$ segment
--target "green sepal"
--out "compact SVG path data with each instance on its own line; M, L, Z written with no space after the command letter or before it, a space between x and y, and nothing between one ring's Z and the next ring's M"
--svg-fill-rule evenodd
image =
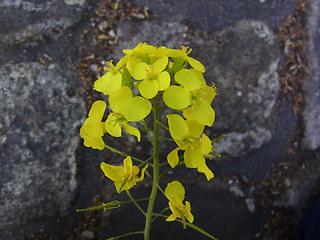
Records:
M126 66L123 66L122 69L122 77L123 83L122 81L122 86L126 86L130 87L131 86L133 81L130 73Z

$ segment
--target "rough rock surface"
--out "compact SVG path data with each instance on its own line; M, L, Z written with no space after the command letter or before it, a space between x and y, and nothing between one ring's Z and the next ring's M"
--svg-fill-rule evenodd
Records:
M276 38L268 26L261 22L253 21L241 21L223 31L216 34L219 39L221 45L217 47L217 42L213 41L206 44L199 45L193 49L199 57L201 57L207 69L205 76L207 81L215 83L217 87L218 96L214 101L213 106L216 112L216 120L211 131L214 133L226 134L226 138L215 144L216 151L225 155L238 156L242 154L261 147L265 143L269 142L273 134L275 123L275 117L274 108L279 92L279 86L277 69L279 60L279 52L276 46Z
M207 0L191 1L166 0L158 1L133 0L145 11L158 16L154 19L134 21L128 16L125 21L114 24L109 32L117 46L107 59L118 59L122 57L122 49L134 47L139 41L178 49L182 45L193 48L192 56L202 61L206 67L206 80L216 84L219 94L213 104L216 114L216 123L206 134L216 137L223 133L228 136L214 146L223 156L207 163L214 172L216 177L209 183L192 169L178 168L164 176L163 186L174 178L179 177L186 188L186 200L190 201L196 224L220 239L291 239L283 236L292 236L299 215L310 202L315 192L319 191L319 177L320 159L317 153L319 149L319 17L319 2L306 0L282 1L271 0L215 1ZM89 9L98 7L95 0L56 0L42 1L2 0L0 4L0 91L2 117L0 121L0 239L65 239L103 239L130 231L143 230L144 219L135 217L140 215L139 211L129 205L110 211L97 211L87 214L75 213L75 209L87 207L95 203L126 199L126 195L116 194L113 184L99 171L100 161L116 163L121 158L107 150L97 151L83 147L79 138L79 128L86 115L83 98L77 94L82 86L71 63L77 56L78 42L74 37L92 22L83 15ZM298 15L292 21L299 21L303 11L297 9L297 2L310 5L306 13L307 26L301 21L296 26L308 27L309 43L309 77L304 84L305 107L303 112L304 130L303 147L309 151L301 150L298 145L293 152L292 145L299 119L293 112L289 101L279 101L282 86L279 82L278 68L286 64L284 57L286 49L281 49L275 31L291 13ZM200 239L198 232L182 229L181 224L156 221L153 227L153 239ZM125 144L106 136L108 143L117 147L134 150L136 154L149 154L148 145L137 145L129 139ZM146 197L150 192L151 178L147 176L132 192L135 197ZM101 13L121 11L121 0L117 11L114 6L116 2L108 1ZM167 199L159 197L160 207L167 207ZM95 72L99 65L94 65L89 71ZM89 47L99 49L95 42Z
M9 63L0 68L1 113L5 113L0 123L1 143L0 148L1 156L1 177L0 181L1 187L1 206L0 223L1 229L10 228L10 225L19 223L24 224L33 219L46 216L48 217L57 215L66 216L70 209L70 205L75 196L75 191L77 186L76 177L77 166L75 156L75 151L79 143L78 128L84 118L85 109L81 100L68 95L68 90L74 87L71 82L76 80L75 74L69 70L63 71L61 67L52 64L47 67L35 62Z
M0 20L1 24L0 33L2 36L0 42L1 47L24 43L24 44L31 46L39 45L39 41L45 41L46 38L58 38L66 29L79 22L82 12L82 6L88 1L84 0L73 1L71 0L60 1L56 0L42 1L37 1L5 0L0 2L0 13L1 11Z
M315 1L314 5L310 14L309 30L311 34L311 38L309 43L310 47L309 59L310 65L310 74L308 79L305 85L305 95L306 105L304 113L304 120L306 128L305 129L304 144L307 149L315 150L320 147L320 66L320 30L320 16L319 18L320 5L319 1Z
M64 224L75 221L67 218L72 210L71 205L75 198L77 186L77 162L75 152L79 143L79 127L85 117L86 111L83 100L78 94L81 84L73 68L65 62L59 61L53 56L60 54L66 46L63 40L58 49L49 44L59 40L62 35L68 33L70 28L80 21L87 1L19 1L9 1L5 0L0 2L0 30L1 38L0 43L1 61L0 74L0 96L2 117L0 121L0 158L1 162L0 171L0 239L24 239L35 232L42 231L63 232ZM64 55L60 59L70 60L70 56ZM41 49L41 45L46 47Z
M262 21L272 29L282 22L287 15L293 11L298 1L299 0L285 0L280 2L276 0L257 0L253 1L249 0L241 0L243 1L231 0L227 1L221 0L212 1L200 0L199 1L187 0L184 1L170 0L152 1L144 0L135 0L133 1L143 6L147 6L150 10L160 15L161 18L175 21L192 23L202 30L206 31L215 32L220 31L226 27L231 27L234 23L243 19L247 19L259 21Z

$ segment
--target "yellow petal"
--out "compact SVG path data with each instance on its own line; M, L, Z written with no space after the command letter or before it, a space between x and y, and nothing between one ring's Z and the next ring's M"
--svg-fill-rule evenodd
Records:
M173 221L177 218L175 214L171 214L167 219L166 217L166 221Z
M128 190L137 184L133 181L129 181L129 175L127 178L121 181L115 182L114 182L117 192L118 193L119 193L124 190Z
M197 168L198 172L204 173L205 174L208 181L212 178L214 177L214 176L211 170L207 167L205 158L204 158L199 149L192 149L194 150L189 149L185 151L184 158L186 167L191 168Z
M216 93L215 88L207 86L204 86L203 89L204 94L201 95L203 96L201 96L203 100L207 102L209 104L211 104L213 100L216 95Z
M112 136L117 137L121 137L121 126L117 121L117 119L114 113L110 113L105 123L105 128L108 133Z
M197 170L200 172L205 174L208 181L214 177L214 174L212 172L207 166L205 162L205 160L198 166Z
M121 181L124 175L124 167L122 166L115 166L107 164L103 162L102 162L100 166L100 167L104 173L106 177L107 177L113 181Z
M161 73L166 67L168 63L168 57L162 57L152 64L152 68L153 72L157 73Z
M182 58L186 59L187 55L185 51L180 50L176 49L170 49L169 56L173 58L181 57Z
M139 90L141 95L146 98L149 99L153 98L158 92L159 88L158 84L156 80L143 80L139 85Z
M177 202L179 203L183 201L185 196L185 190L182 184L178 181L174 181L172 182L167 184L167 186L165 190L165 194L168 199L173 202Z
M132 93L129 87L121 87L120 89L113 93L109 95L109 103L112 110L117 113L122 113L123 108L126 106L127 102L131 100L132 96Z
M91 136L92 137L100 137L104 135L104 130L102 126L103 123L102 122L98 120L93 118L94 117L91 117L87 118L83 125L83 128L87 135Z
M138 181L142 181L144 179L144 175L145 171L148 167L148 165L146 165L141 171L141 175L139 179L138 180Z
M130 174L132 170L132 166L133 166L131 157L130 156L126 157L123 161L125 174Z
M158 84L159 88L159 91L162 91L167 89L170 85L170 79L171 81L169 73L166 71L164 71L160 73L157 79Z
M135 182L138 182L138 178L137 175L138 175L140 171L139 167L134 165L133 167L132 165L131 178L134 179Z
M149 65L144 62L141 62L137 64L133 69L132 76L137 80L142 80L146 78L148 72L151 72L151 69Z
M202 87L207 86L206 81L203 76L202 72L199 71L195 69L188 69L191 71L196 74L199 79L201 83Z
M173 139L178 140L182 140L186 138L189 134L189 131L188 126L185 121L182 117L176 114L168 114L167 116L170 133Z
M203 132L205 125L199 123L194 120L189 119L185 119L186 123L188 126L189 131L189 135L188 136L194 139L198 138Z
M187 211L185 216L187 220L191 223L193 223L194 219L194 217L191 212L191 206L190 202L186 201L186 207Z
M140 131L136 128L127 124L124 124L123 126L125 130L126 131L130 134L137 137L138 142L140 142L141 138Z
M140 97L135 97L128 101L127 103L123 108L122 112L127 121L134 121L134 122L143 120L144 118L148 116L151 111L152 107L152 105L149 101L144 98Z
M184 154L184 158L185 164L187 168L197 168L199 163L200 162L204 160L205 160L199 149L193 149L189 148L185 150Z
M88 116L91 117L95 116L98 119L102 120L106 107L106 103L104 101L100 100L96 101L95 101L92 106L89 112Z
M115 68L118 69L122 68L128 61L130 58L130 56L126 55L120 59L116 65Z
M142 61L141 60L141 59L135 56L128 58L127 62L126 67L132 76L135 66Z
M122 75L119 71L115 74L111 72L109 72L105 74L96 81L94 85L94 90L96 90L100 92L102 92L106 95L110 94L110 93L114 92L120 88L121 88L122 84Z
M167 156L167 160L170 166L173 168L179 163L179 159L178 155L179 147L170 152Z
M187 57L187 60L190 65L194 68L203 73L204 71L205 73L205 68L201 63L201 62L191 57Z
M191 94L188 90L184 88L179 86L172 85L166 89L163 94L163 100L167 106L173 109L177 109L178 110L183 109L187 107L191 104Z
M207 102L199 100L197 101L195 101L191 108L191 112L193 119L197 121L198 123L209 126L212 126L213 123L215 118L215 113L211 106Z
M87 147L93 147L91 148L96 149L103 150L105 146L104 142L102 138L103 137L94 137L87 135L83 127L81 127L80 131L80 135L84 140L84 145Z
M179 71L174 75L175 80L185 88L190 91L192 91L199 90L201 87L201 82L197 75L192 71L191 71L188 69L183 69Z
M206 155L209 154L212 148L211 140L204 134L203 134L201 138L199 148L202 155Z

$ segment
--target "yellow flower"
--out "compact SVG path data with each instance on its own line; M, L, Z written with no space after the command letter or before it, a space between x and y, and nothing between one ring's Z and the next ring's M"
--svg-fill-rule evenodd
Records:
M126 49L122 51L129 56L135 56L141 58L141 60L146 62L148 58L154 54L156 52L157 48L157 47L150 45L149 45L146 43L139 43L135 48L131 49Z
M172 109L183 110L184 114L187 119L192 119L196 121L201 124L205 125L212 126L215 117L215 113L211 106L211 103L216 95L215 88L207 86L205 81L201 73L194 69L184 69L177 72L174 77L176 81L180 84L180 86L172 85L165 90L163 94L163 99L166 105Z
M128 124L131 122L135 122L143 120L147 115L151 112L152 106L150 102L144 98L140 97L132 97L132 93L129 87L122 87L117 91L113 93L109 96L109 100L110 106L113 112L109 114L105 123L105 127L107 132L111 135L115 137L121 137L122 126L129 134L137 137L138 141L140 141L140 131L136 128Z
M92 148L101 150L103 149L105 145L103 140L102 137L106 131L103 123L102 120L106 107L106 103L103 101L99 100L99 101L94 102L89 112L88 117L83 124L80 130L80 135L84 140L84 145L87 147L92 147Z
M168 88L170 84L170 76L168 72L164 70L168 63L168 57L162 57L150 65L144 62L139 62L141 63L136 64L132 71L132 76L137 80L143 80L139 83L138 88L141 95L146 98L149 99L153 98L159 92L157 91L162 91Z
M176 114L167 115L170 134L178 146L178 147L169 153L167 157L167 161L173 169L179 163L178 150L184 150L184 160L186 168L197 168L198 171L205 174L208 181L214 177L214 175L211 170L207 167L206 163L205 156L208 156L212 149L212 145L210 140L203 132L204 126L192 120L185 120L180 116Z
M146 43L139 43L135 48L131 49L126 49L122 51L129 57L128 63L134 60L134 62L144 62L148 64L153 63L158 59L162 57L167 56L170 50L163 46L164 47L157 47L150 45Z
M123 161L123 166L115 166L107 164L103 162L102 162L100 166L106 177L107 177L113 181L114 181L115 186L118 193L119 193L124 190L128 190L134 186L135 186L137 182L142 181L144 178L144 173L148 165L146 165L141 171L141 175L139 179L137 176L140 171L139 167L134 165L134 167L130 156L127 156Z
M125 57L120 60L116 66L113 65L112 61L107 62L107 63L110 67L111 68L107 68L108 72L98 79L94 84L94 90L96 90L103 93L103 94L108 95L116 91L122 87L123 79L123 75L121 69L125 63L127 58Z
M203 73L204 71L205 73L205 68L201 63L201 62L193 58L188 56L192 50L191 48L188 52L188 47L181 46L181 50L173 49L172 48L168 55L173 58L179 58L185 62L187 62L191 65L190 66L199 71Z
M190 202L186 201L184 206L183 201L185 197L185 190L183 186L180 182L176 181L172 181L174 182L169 183L166 188L165 191L165 195L169 200L169 206L172 213L166 220L167 221L173 221L177 218L179 218L183 219L184 216L191 224L193 222L194 218L194 217L191 212L191 207Z

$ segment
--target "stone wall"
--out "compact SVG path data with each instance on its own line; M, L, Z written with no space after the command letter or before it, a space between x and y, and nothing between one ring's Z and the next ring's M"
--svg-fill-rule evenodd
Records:
M213 146L222 158L215 158L207 164L217 176L209 183L192 170L177 170L186 186L188 196L199 225L220 239L282 239L285 234L292 236L299 216L311 201L318 190L320 162L319 155L320 137L319 28L319 1L297 0L293 1L259 0L227 1L187 0L182 2L177 0L149 1L142 0L120 1L118 8L114 8L116 1L61 0L37 1L5 0L0 2L0 98L1 102L0 137L0 239L49 239L104 239L123 232L123 223L129 228L138 227L144 222L125 214L136 215L135 209L125 208L94 215L75 213L75 209L118 198L111 184L98 169L101 161L117 162L122 159L106 150L97 151L83 147L79 134L79 129L87 114L88 95L84 94L101 72L96 70L106 62L100 60L121 59L123 48L130 48L141 42L178 49L182 45L193 48L191 55L203 62L206 68L205 77L208 83L215 83L219 94L212 103L216 113L216 120L212 128L205 133L214 138L226 133L225 138ZM197 239L197 232L183 231L181 226L155 223L153 239ZM95 28L105 34L104 25L112 25L113 29L106 31L114 41L89 43L87 49L80 40L81 34ZM144 155L151 151L149 145L136 145L129 137L124 143L107 136L106 141L115 146L134 150L135 154ZM100 59L88 66L89 74L81 79L79 63L89 60L93 49L99 49L110 45L109 52L96 51L95 59ZM140 195L148 195L150 178L143 184L139 184L134 193ZM122 16L125 6L130 6L137 17L129 14ZM289 220L285 217L292 217L288 230L281 229L282 224ZM163 146L163 155L171 146ZM173 173L169 173L164 179L169 181ZM100 22L93 24L92 19Z

